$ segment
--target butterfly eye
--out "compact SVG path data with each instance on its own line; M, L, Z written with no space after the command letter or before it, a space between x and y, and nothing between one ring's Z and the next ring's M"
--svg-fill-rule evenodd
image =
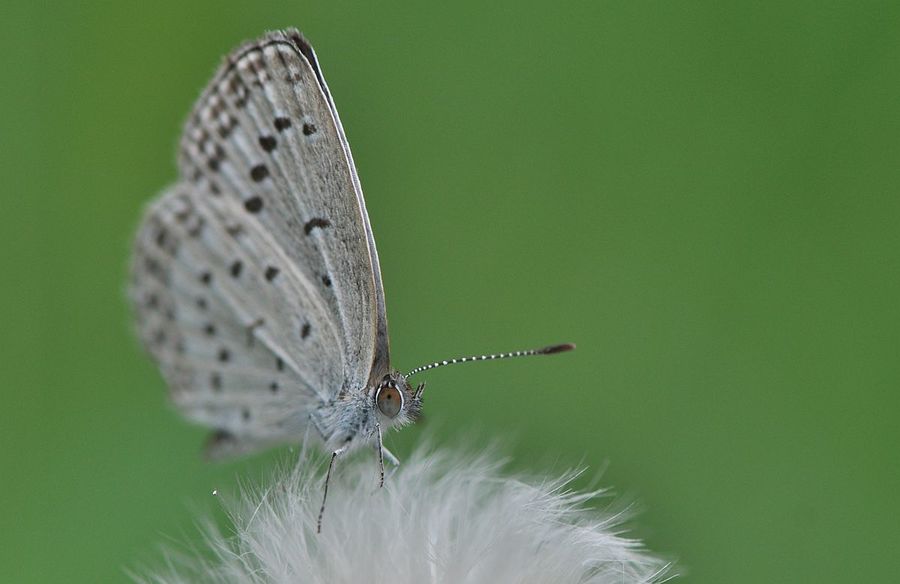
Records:
M396 417L402 408L403 402L403 398L401 393L396 387L389 385L385 385L380 388L376 397L376 404L381 413L390 418Z

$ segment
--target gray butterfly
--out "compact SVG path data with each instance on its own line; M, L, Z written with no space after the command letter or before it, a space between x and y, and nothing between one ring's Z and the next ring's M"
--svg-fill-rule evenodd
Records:
M279 443L304 441L310 435L332 454L324 494L336 458L355 446L373 444L378 454L381 485L384 477L383 460L398 461L382 444L383 430L413 422L420 412L424 383L414 388L406 381L410 375L446 364L560 352L575 347L569 343L535 350L460 358L432 363L403 374L391 368L384 295L376 247L349 146L314 51L296 29L270 33L233 51L226 59L192 110L179 146L179 180L148 206L135 240L129 295L135 309L139 338L157 362L171 390L171 398L187 418L215 429L206 447L209 457L221 458L254 452Z

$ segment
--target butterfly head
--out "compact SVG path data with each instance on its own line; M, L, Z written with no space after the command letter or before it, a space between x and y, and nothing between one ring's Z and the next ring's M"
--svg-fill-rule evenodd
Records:
M424 388L424 383L414 389L407 381L406 377L397 372L386 374L379 384L373 396L374 406L379 415L387 426L402 425L416 421L421 414L421 398Z

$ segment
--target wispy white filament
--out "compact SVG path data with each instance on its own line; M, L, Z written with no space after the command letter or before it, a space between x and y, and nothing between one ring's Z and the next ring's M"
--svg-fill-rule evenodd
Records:
M473 456L423 447L388 476L383 489L377 489L375 466L365 457L340 465L331 485L322 534L316 535L316 520L322 493L322 472L306 460L289 472L281 472L266 489L248 489L234 501L225 503L234 523L234 534L227 535L212 527L206 528L210 553L171 556L167 570L143 577L146 582L173 584L185 582L234 583L507 583L610 583L661 582L671 575L669 563L643 550L639 542L620 536L623 514L589 509L587 504L599 493L577 493L568 489L573 473L543 482L512 477L501 472L503 465L492 452Z

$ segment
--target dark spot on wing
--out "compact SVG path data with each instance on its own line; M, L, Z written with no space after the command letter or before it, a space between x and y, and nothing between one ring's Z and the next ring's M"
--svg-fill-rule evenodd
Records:
M277 131L281 132L286 129L291 127L292 123L290 119L285 117L276 117L274 120L274 126Z
M269 387L272 393L276 393L279 389L279 387L278 383L273 381L274 382L271 382Z
M322 279L323 284L327 287L331 287L332 286L332 282L331 278L327 275L323 275L321 279Z
M276 367L278 371L283 371L284 369L284 364L283 360L279 357L276 357Z
M218 131L219 135L222 139L227 139L230 135L233 130L238 124L237 120L231 116L227 116L227 117L224 123L218 127Z
M209 157L207 161L207 166L210 171L217 172L221 166L221 162L225 159L226 155L224 150L219 144L215 144L213 148L213 153Z
M304 339L308 338L311 332L311 326L309 322L303 324L301 328L301 338Z
M244 206L247 211L254 214L259 212L263 207L263 203L262 199L258 196L254 196L244 201Z
M232 73L232 77L228 78L226 87L228 94L234 97L234 104L237 108L242 109L247 105L249 98L249 91L237 74Z
M254 345L255 335L255 330L264 324L264 319L260 317L247 326L246 330L247 340L247 345L252 347Z
M224 347L219 350L218 355L218 359L219 361L224 363L229 361L230 359L230 354L226 347L225 349Z
M268 177L270 173L267 167L263 164L257 164L251 168L250 175L251 179L255 182L260 182Z
M304 123L302 127L302 132L305 136L309 136L316 133L317 129L315 125L310 123Z
M239 277L242 270L242 262L239 260L235 260L232 264L230 268L230 272L232 276L236 278Z
M196 300L196 306L201 310L206 310L208 306L206 299L203 297L198 297Z
M207 271L200 274L200 280L203 284L208 285L210 284L212 279L212 274Z
M304 224L304 231L306 235L310 235L311 232L316 228L324 229L324 228L332 226L329 220L324 218L317 218L319 217L311 219Z
M207 441L207 448L214 446L218 446L224 443L235 440L234 436L229 432L225 430L221 429L217 429L210 435Z
M221 389L221 375L217 372L212 372L210 378L210 384L212 389L217 391Z
M155 276L160 276L163 271L158 261L153 258L149 257L145 257L144 263L146 271Z
M205 225L205 221L203 217L197 216L194 221L192 225L189 226L188 231L188 235L193 238L197 237L201 234L203 229Z
M251 417L250 410L246 408L245 407L242 411L242 417L244 421L249 421L250 417Z
M264 135L259 137L259 143L262 148L267 152L272 152L276 148L277 144L276 138L273 136Z
M184 205L175 212L175 218L178 223L184 223L188 218L192 216L193 210L189 201L185 197L179 196L178 200L180 204Z
M271 282L279 273L279 269L273 266L268 266L265 272L265 277L267 281Z
M207 336L214 336L216 332L215 325L211 323L207 323L204 328L204 331Z

